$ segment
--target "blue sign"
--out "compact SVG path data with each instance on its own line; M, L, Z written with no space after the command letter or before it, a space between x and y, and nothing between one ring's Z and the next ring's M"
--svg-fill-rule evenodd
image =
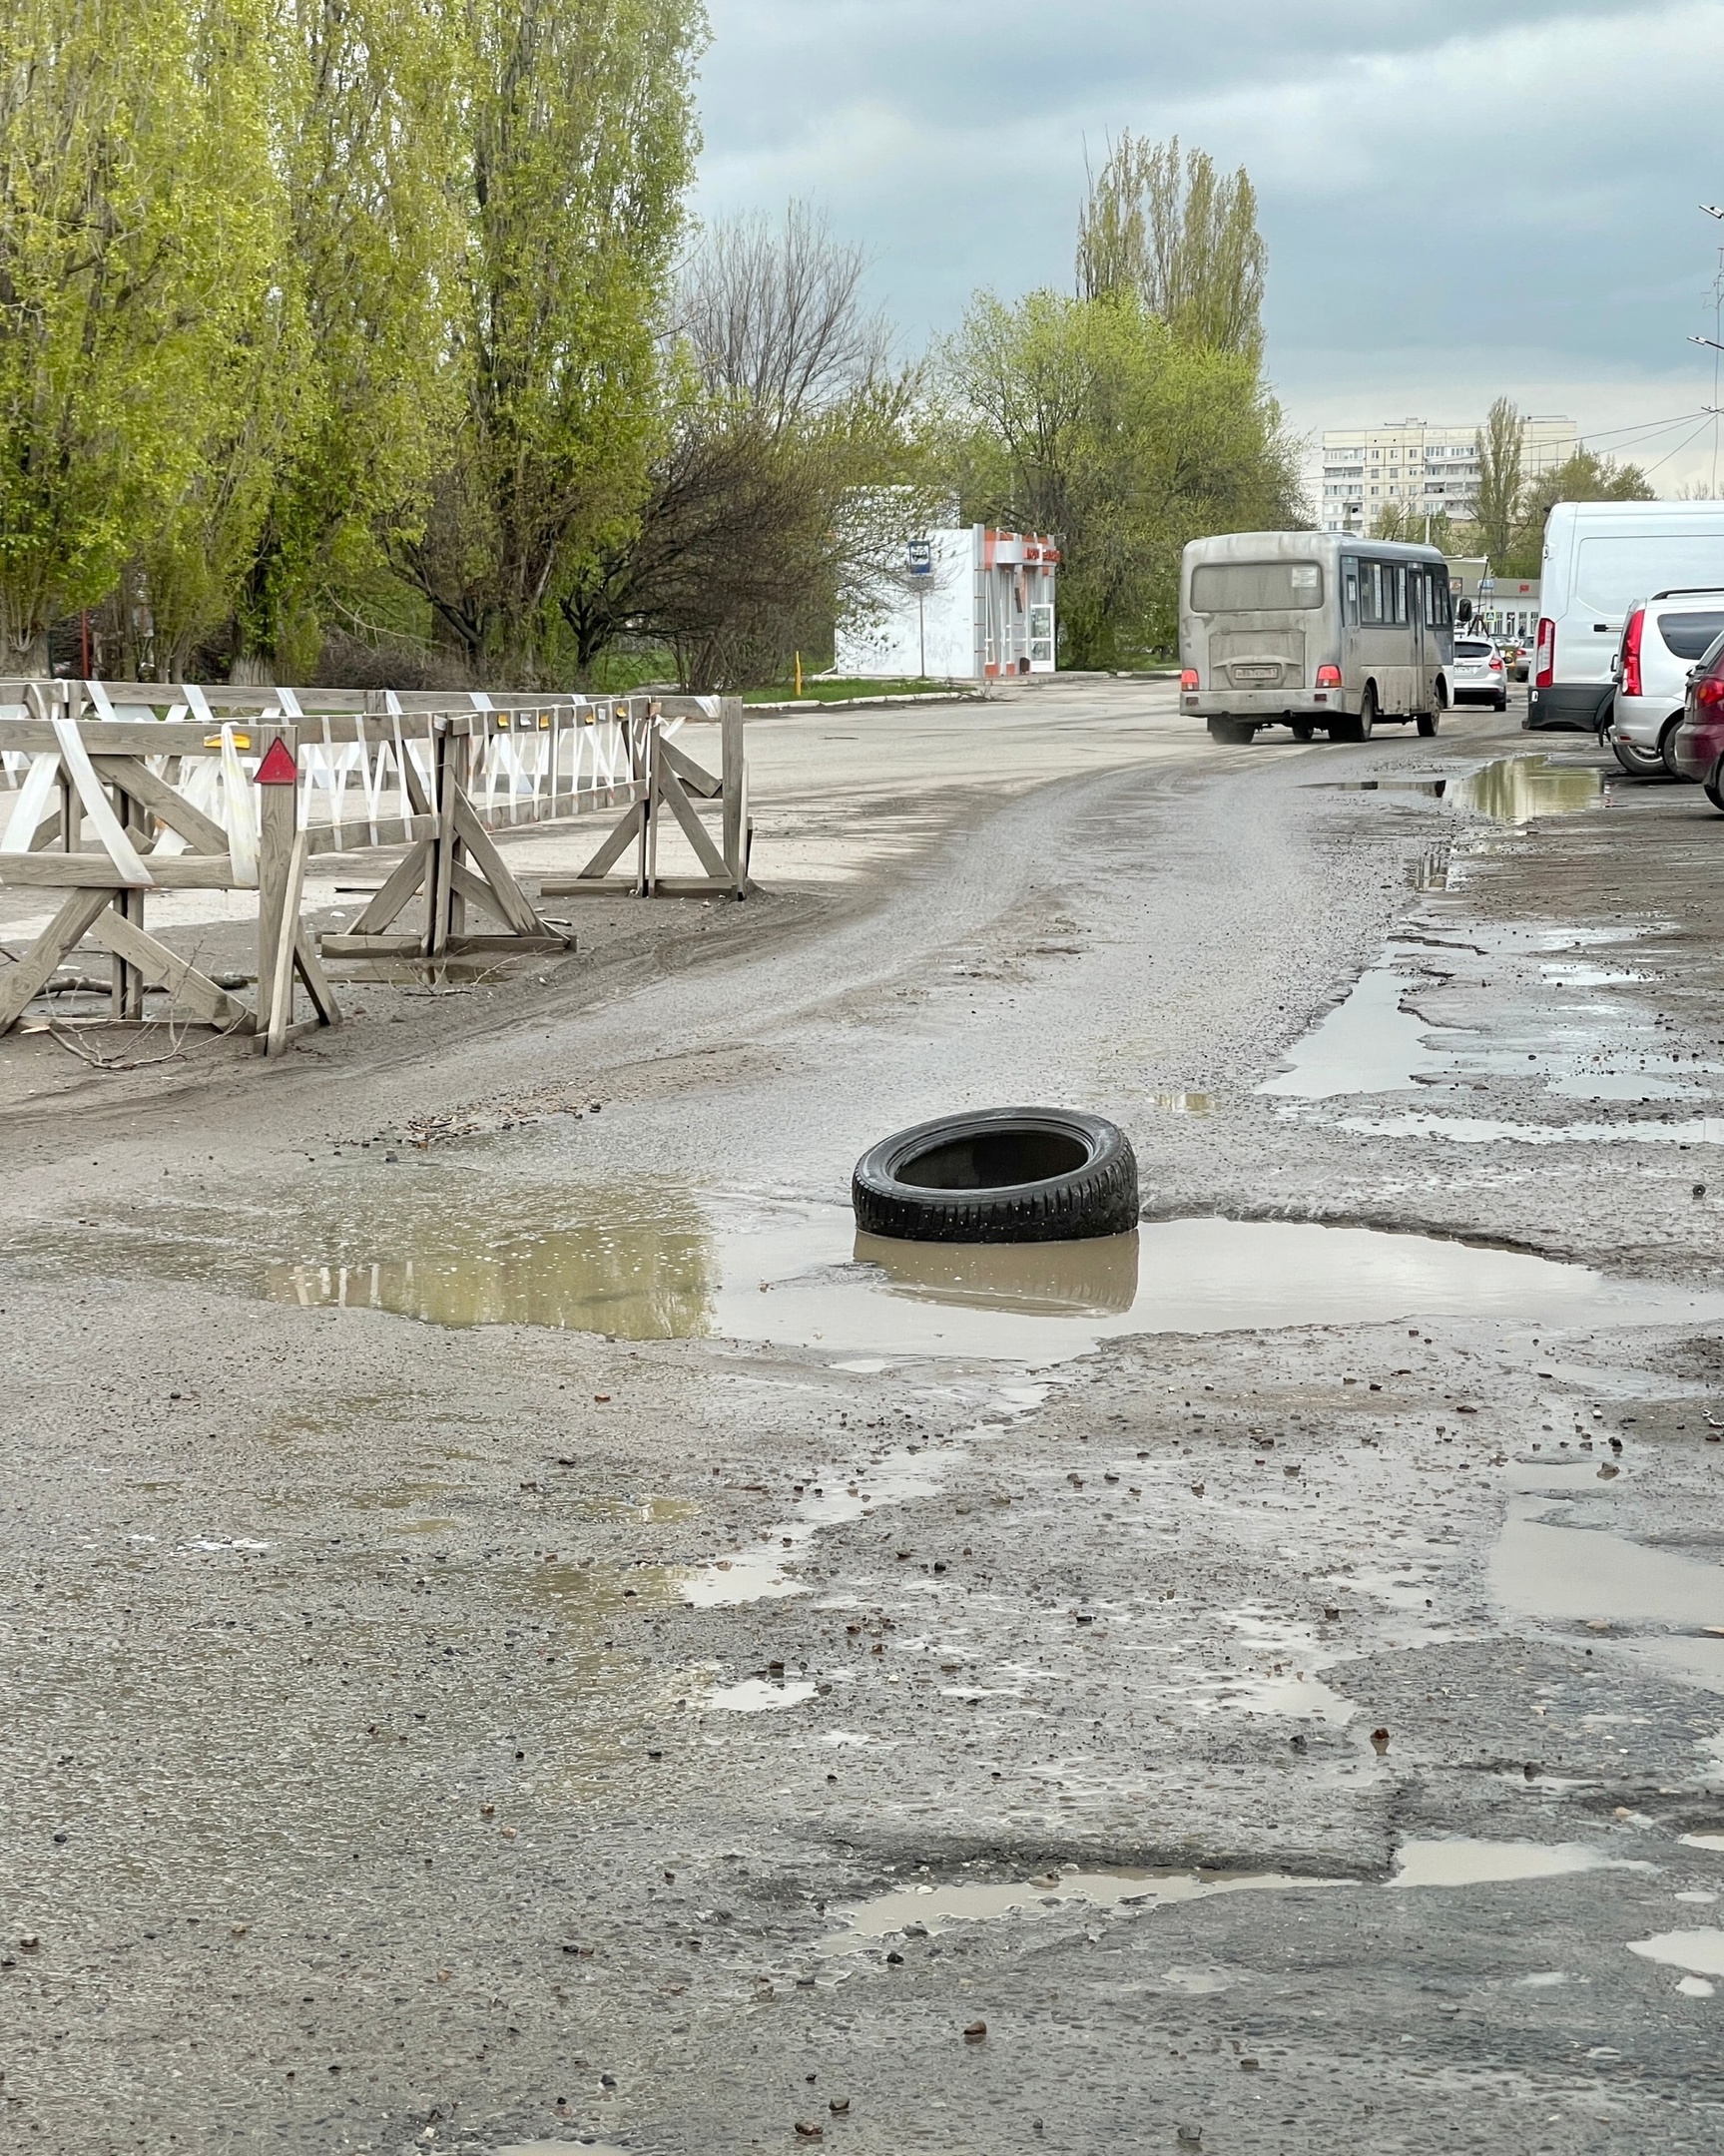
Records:
M908 542L906 553L908 573L913 576L932 576L931 542L925 539L918 539Z

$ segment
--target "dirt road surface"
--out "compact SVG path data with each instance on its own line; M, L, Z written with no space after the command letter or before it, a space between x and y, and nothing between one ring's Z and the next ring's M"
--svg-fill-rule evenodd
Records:
M1077 681L991 705L780 717L750 727L761 895L744 905L596 906L575 956L433 991L410 979L347 987L351 1022L268 1068L226 1042L101 1070L42 1033L2 1042L6 1744L0 1750L0 2139L45 2153L599 2148L688 2156L820 2145L856 2156L1716 2148L1724 2123L1724 1357L1723 827L1695 790L1620 781L1585 740L1457 714L1435 741L1213 749L1159 684ZM867 1143L926 1114L1021 1099L1113 1115L1138 1150L1146 1218L1137 1241L986 1259L856 1244L847 1179ZM243 956L240 925L187 916L174 930L211 959ZM525 873L568 862L539 832L514 856Z

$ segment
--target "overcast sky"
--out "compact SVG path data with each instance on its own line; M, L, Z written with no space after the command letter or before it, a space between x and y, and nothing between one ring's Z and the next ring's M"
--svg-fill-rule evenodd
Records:
M1010 295L1043 283L1068 288L1084 167L1121 128L1198 145L1252 174L1270 255L1268 371L1300 430L1414 414L1470 423L1499 391L1533 411L1569 413L1588 435L1676 417L1714 401L1712 356L1685 342L1690 332L1714 333L1712 288L1724 230L1695 207L1724 200L1724 0L1058 0L1030 8L989 0L709 0L715 38L704 69L702 213L778 208L793 195L826 208L840 232L870 250L874 293L910 351L955 323L975 286ZM1659 489L1712 475L1712 424L1684 450L1691 424L1654 435L1599 441L1654 463Z

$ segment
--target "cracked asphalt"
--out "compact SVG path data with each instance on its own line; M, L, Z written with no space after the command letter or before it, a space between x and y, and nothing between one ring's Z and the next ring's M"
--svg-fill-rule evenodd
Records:
M75 1067L41 1034L0 1042L8 1169L2 1320L6 1745L0 1751L0 2105L7 2145L49 2152L508 2150L569 2142L672 2156L808 2146L886 2152L1713 2149L1724 2117L1724 1617L1717 1071L1724 1058L1717 819L1695 790L1614 780L1589 742L1458 715L1436 741L1214 750L1157 684L1075 681L994 706L758 722L751 730L763 897L740 908L622 908L575 958L442 1001L370 984L365 1016L270 1070L228 1049L133 1073ZM1114 1115L1137 1147L1147 1217L1362 1228L1408 1309L1310 1317L1271 1242L1238 1290L1284 1297L1283 1323L1116 1335L1014 1355L952 1309L944 1352L881 1348L868 1269L756 1256L759 1208L820 1227L872 1138L942 1109L1040 1097ZM1420 1068L1381 1091L1260 1094L1370 968L1391 967ZM1541 753L1574 778L1569 812L1497 821L1454 798L1329 782L1456 775ZM413 1323L397 1262L402 1237L455 1283L483 1271L485 1324ZM1550 1260L1572 1303L1489 1302L1485 1255ZM544 1297L545 1225L608 1221Z

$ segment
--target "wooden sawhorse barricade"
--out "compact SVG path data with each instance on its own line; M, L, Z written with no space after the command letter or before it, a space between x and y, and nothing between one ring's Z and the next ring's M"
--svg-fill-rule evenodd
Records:
M363 700L289 691L165 688L47 683L26 685L0 722L0 762L27 773L16 795L0 794L0 883L65 894L21 961L0 971L0 1035L11 1028L82 940L95 940L114 960L113 1019L142 1023L145 990L160 987L204 1024L253 1036L263 1053L279 1055L297 1031L340 1023L322 957L377 957L435 967L454 957L574 947L568 926L546 919L505 863L492 831L622 806L625 813L577 878L543 885L547 892L747 895L751 839L739 701L627 699L604 710L626 753L582 776L581 729L602 723L580 700L515 700L513 706L449 711L446 700L390 698L385 716L351 709ZM258 889L258 992L250 1007L146 929L148 894L189 889ZM398 845L407 848L348 932L312 938L299 918L307 859L315 855ZM724 771L714 778L666 738L683 716L721 721ZM675 880L657 875L657 829L667 810L685 833L706 875ZM702 825L696 803L722 805L722 845ZM354 824L345 808L349 775L360 776L364 814ZM609 873L633 844L638 858L632 878ZM311 1017L294 1025L295 985L309 996ZM469 926L469 907L496 916L496 931Z

